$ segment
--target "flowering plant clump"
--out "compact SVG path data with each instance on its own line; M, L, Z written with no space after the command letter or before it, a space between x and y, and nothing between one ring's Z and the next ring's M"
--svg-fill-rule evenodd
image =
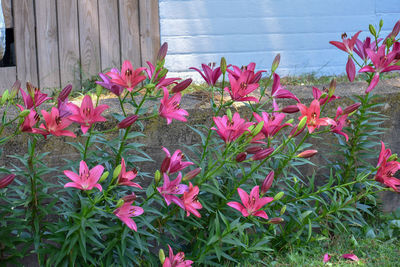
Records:
M276 56L270 70L256 70L255 62L243 67L228 65L223 57L220 66L202 64L202 71L196 67L190 68L200 73L212 92L211 107L214 114L205 125L187 125L199 137L200 143L183 146L173 152L160 145L159 150L164 158L151 173L145 170L143 163L152 159L143 148L144 129L151 118L158 118L168 125L190 122L190 114L180 104L183 92L193 81L166 77L165 57L168 49L167 43L161 46L156 62L147 62L148 67L133 68L131 62L124 61L121 68L100 74L95 96L85 95L80 103L71 103L68 98L73 88L68 84L54 100L28 82L26 92L18 81L2 95L0 102L3 108L0 144L6 144L21 135L27 142L27 150L25 154L7 155L10 159L1 170L0 187L0 261L18 263L19 258L34 254L39 265L116 266L176 266L267 263L273 250L277 251L289 245L330 238L333 234L365 231L370 216L377 212L375 194L381 191L400 191L400 180L394 177L400 166L397 156L381 142L381 151L372 165L365 158L366 152L377 143L377 131L373 125L379 125L381 118L374 108L372 93L382 73L400 69L399 22L385 39L381 38L374 27L370 26L371 36L364 41L358 40L359 32L349 38L342 36L342 42L334 41L330 43L349 54L346 69L349 80L353 81L358 72L369 82L365 94L346 107L335 107L336 115L327 111L328 105L337 105L339 97L334 95L337 83L333 80L328 89L309 88L311 101L302 101L292 92L281 85L278 70L280 55ZM38 149L54 138L77 151L72 160L66 157L56 165L48 166L48 152L40 153ZM318 186L314 183L315 175L308 176L306 168L318 154L328 159L329 175L320 179ZM120 112L108 117L109 107L99 98L104 87L118 98ZM337 140L337 155L306 142L315 138L333 139ZM236 102L245 102L245 107L232 114L231 109ZM107 129L98 125L106 121L115 125ZM328 263L330 256L326 253L323 260ZM20 91L22 102L15 97Z

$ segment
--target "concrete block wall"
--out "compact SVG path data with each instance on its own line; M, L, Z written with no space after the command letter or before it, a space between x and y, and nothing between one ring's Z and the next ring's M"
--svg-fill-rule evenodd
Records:
M321 75L344 74L347 55L328 43L332 40L341 40L341 34L345 32L350 36L359 30L367 33L369 24L378 25L380 18L384 20L383 35L389 33L396 21L400 19L400 0L331 0L327 1L315 0L159 0L161 42L169 43L169 53L166 59L166 63L171 75L187 76L199 79L197 74L188 70L189 66L200 67L201 63L215 62L219 63L221 57L225 56L228 63L242 66L254 61L259 69L269 69L275 55L281 52L281 63L278 73L282 75L298 75L304 73L314 73ZM365 34L359 35L364 38Z

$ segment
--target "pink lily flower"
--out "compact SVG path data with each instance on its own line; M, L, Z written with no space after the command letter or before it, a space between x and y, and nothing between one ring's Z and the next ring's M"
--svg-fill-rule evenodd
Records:
M133 88L138 84L147 78L145 77L147 76L142 75L142 70L143 72L146 68L142 67L135 70L134 71L131 62L127 60L125 60L122 65L121 74L116 73L111 71L111 72L106 73L110 78L111 76L111 82L124 87L130 92L132 92Z
M155 68L151 62L147 61L149 68L146 68L145 71L147 75L149 80L156 84L155 88L157 89L162 87L166 87L172 84L176 83L177 80L180 80L180 78L166 78L166 73L164 76L160 77L159 77L161 69L156 74L155 72Z
M227 72L233 76L236 78L234 79L239 79L240 76L242 76L242 74L246 72L247 78L246 83L248 84L252 84L257 83L260 81L263 72L267 72L264 70L262 70L255 73L255 68L256 64L253 62L252 62L248 64L248 65L241 68L240 68L237 66L232 65L228 66L228 67L232 66L233 70L227 69Z
M215 65L212 65L210 62L209 65L202 64L203 73L202 71L198 69L193 67L189 68L190 69L197 71L203 78L208 85L211 86L215 86L215 85L219 78L222 74L220 67L218 67L214 69Z
M126 202L120 207L116 209L113 213L124 223L131 229L137 232L137 226L133 219L130 217L135 217L140 215L144 213L144 209L138 206L133 206L132 207L133 201L130 202Z
M379 167L376 174L374 178L377 181L386 185L390 187L395 191L399 193L400 193L400 179L398 179L392 176L400 169L400 164L397 160L388 161L392 154L390 149L385 149L385 145L381 140L381 148L380 155L379 155L377 167Z
M182 194L188 191L188 186L184 184L180 184L180 183L182 179L182 175L180 172L177 177L177 178L172 181L170 181L168 176L165 172L164 175L164 182L162 187L157 187L157 189L162 196L163 196L168 206L173 202L183 209L185 209L185 207L183 201L175 195Z
M344 254L341 256L345 259L349 259L353 261L359 261L359 258L354 254Z
M320 105L318 100L314 99L311 104L309 108L304 105L305 104L298 103L297 106L298 106L300 110L302 115L299 118L300 121L303 117L307 117L307 126L310 134L311 133L317 128L317 129L321 126L333 125L337 125L335 121L327 117L323 118L320 118Z
M43 134L45 138L50 134L57 136L69 136L75 138L76 138L76 135L72 132L64 129L68 127L72 122L72 121L60 117L59 115L59 111L56 107L52 107L51 112L49 113L44 110L41 111L42 114L45 121L45 125L42 123L39 127L45 131L39 133Z
M166 118L168 124L172 123L172 119L173 119L186 122L188 120L184 117L189 115L187 111L183 109L180 108L179 105L181 99L181 95L180 93L174 94L170 99L168 90L164 87L163 86L164 95L163 99L160 100L159 115L162 117Z
M182 200L184 204L184 206L188 217L191 213L200 219L201 215L197 210L202 208L202 204L198 201L199 187L197 186L193 187L192 183L190 181L189 183L189 187L188 191L183 193Z
M324 94L325 92L326 96L322 98L323 93L322 92L322 91L315 87L312 87L314 99L319 100L320 105L323 105L328 101L329 104L332 100L340 99L340 97L333 95L329 98L328 92L328 89L324 89ZM329 102L328 100L329 99Z
M79 108L77 105L71 103L70 107L73 114L67 118L80 124L81 124L81 131L85 134L91 126L93 124L96 122L106 121L106 119L100 115L105 110L109 108L109 106L104 104L99 106L94 109L93 104L91 97L89 95L85 95Z
M354 47L355 43L356 45L356 40L358 39L358 35L362 32L360 31L350 38L351 39L347 38L347 33L342 34L342 41L344 42L333 41L328 42L341 50L350 54L352 54Z
M39 116L34 110L30 110L30 111L29 115L25 117L24 121L21 125L20 128L22 132L37 133L37 130L39 129L32 128L39 122L40 118ZM42 133L42 130L40 130L39 133ZM23 111L22 109L21 111Z
M64 174L73 181L68 183L64 185L65 189L67 187L72 187L77 188L81 190L90 190L94 188L95 187L101 191L102 191L102 187L101 185L97 183L101 176L104 170L104 166L98 165L89 170L87 165L85 161L80 161L79 175L71 171L67 170L64 171Z
M379 77L380 73L388 72L396 70L400 70L400 65L394 65L398 60L396 58L400 52L400 46L395 44L392 50L387 54L385 53L386 47L385 45L380 46L377 52L367 48L366 52L371 60L375 68L371 66L365 66L358 71L361 72L371 72L375 74L371 81L369 86L365 92L368 93L377 85L379 81Z
M28 82L26 86L27 86L28 95L20 87L20 90L23 100L25 107L25 109L30 109L35 108L39 106L44 102L53 98L47 96L47 94L41 92L39 88L34 87L33 85ZM23 106L17 104L18 107L22 110L24 109Z
M273 76L273 83L272 87L271 96L275 98L287 98L296 100L299 104L300 102L300 100L292 93L284 88L280 83L280 77L278 74L274 73Z
M231 121L226 114L222 117L213 117L214 122L217 128L213 127L211 129L216 131L221 138L226 142L224 143L229 143L235 140L241 136L244 132L251 132L247 129L254 123L248 122L246 122L245 119L240 118L240 114L236 112L233 116Z
M363 42L358 39L357 39L355 44L354 51L363 61L367 61L368 59L368 55L366 51L366 49L370 49L374 51L376 51L376 45L375 41L371 42L371 38L369 37L367 37ZM379 38L381 39L378 39L378 43L383 39Z
M244 217L247 217L251 215L260 217L266 219L268 219L266 212L260 209L268 203L272 202L275 199L272 197L265 197L259 198L259 186L255 186L251 191L249 196L243 189L239 188L237 189L243 205L237 202L228 202L227 205L241 212Z
M9 174L4 176L0 179L0 189L3 188L7 187L8 185L12 183L15 178L15 175L13 174Z
M164 264L163 262L163 267L191 267L191 264L194 262L190 260L184 260L185 256L184 252L179 252L175 255L174 256L172 248L168 245L169 249L169 257L165 259Z
M347 124L347 122L348 114L343 112L341 107L339 106L337 109L336 115L334 119L337 125L331 126L331 131L334 133L341 135L345 137L346 141L348 141L348 135L342 131L343 129Z
M178 172L184 169L189 166L195 164L191 162L183 162L182 159L184 155L180 149L179 151L179 149L174 152L172 156L171 155L167 148L163 147L162 148L166 154L166 156L162 163L161 168L161 172L164 173L170 174Z
M125 87L123 86L112 82L110 78L106 75L102 73L99 73L100 78L104 81L101 82L96 80L96 84L98 84L107 89L113 93L117 96L120 96L124 90ZM112 68L110 72L114 73L116 77L117 76L120 76L120 73L118 69L114 68Z
M325 263L329 262L331 258L331 257L327 252L325 255L324 253L323 262Z
M355 78L356 72L355 64L354 63L350 55L348 56L348 60L346 64L346 70L347 76L350 82L353 82Z
M230 94L232 100L237 101L251 101L258 102L258 99L256 97L246 96L255 90L259 87L259 83L253 83L251 84L247 83L251 74L251 71L244 71L237 79L231 74L229 73L228 75L230 83L230 88L226 87L224 89L226 92Z
M385 39L383 43L386 43L389 38L393 41L399 33L400 31L400 20L398 20L394 26L392 30L389 34Z
M261 131L265 136L269 138L274 136L276 134L283 128L287 126L292 126L292 124L288 123L282 124L283 121L286 115L282 113L278 113L276 112L269 114L265 112L262 112L262 116L254 112L253 115L255 118L259 123L263 121L264 123L263 127Z
M137 172L136 168L131 171L126 172L126 166L125 161L122 157L121 164L121 170L118 176L117 184L120 185L124 185L133 187L137 187L141 189L143 188L138 184L131 181L132 180L137 176Z

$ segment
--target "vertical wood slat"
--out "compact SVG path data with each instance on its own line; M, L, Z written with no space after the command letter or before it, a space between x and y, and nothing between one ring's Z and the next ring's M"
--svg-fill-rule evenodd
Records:
M74 89L80 90L81 85L80 70L79 32L78 23L78 13L77 0L71 0L67 1L63 0L57 0L58 28L60 71L61 87L63 88L68 84L72 84Z
M1 0L1 5L3 12L4 20L6 28L12 28L13 26L12 8L12 5L11 0Z
M139 13L140 23L140 40L141 44L142 66L147 61L155 62L157 54L160 47L159 9L158 0L139 0L139 7L140 15Z
M139 4L138 0L119 0L119 6L120 14L119 21L120 25L121 55L121 61L127 60L131 61L134 68L142 67L142 61L140 45L140 39L139 16Z
M60 75L59 62L58 39L56 11L56 0L35 0L36 16L36 32L37 44L38 66L38 70L40 85L41 88L60 88Z
M9 91L12 87L17 78L16 75L16 68L15 66L13 67L1 67L0 70L0 93L2 94L7 88Z
M25 82L29 81L35 85L39 86L38 82L37 59L35 33L35 22L33 1L29 0L13 0L13 7L15 20L14 23L15 50L16 54L17 76L23 85Z
M79 0L78 2L79 18L79 25L80 55L82 71L82 80L88 79L97 74L101 71L100 60L99 28L98 9L97 0L87 0L83 1Z
M121 64L120 59L120 45L118 21L118 0L98 0L99 10L99 25L100 41L101 63L101 71L114 67L120 68Z

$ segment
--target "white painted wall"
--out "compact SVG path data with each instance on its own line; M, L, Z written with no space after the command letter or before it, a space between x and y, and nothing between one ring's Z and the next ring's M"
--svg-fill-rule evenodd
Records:
M341 35L344 31L350 36L359 30L367 32L369 24L377 25L380 18L384 19L384 34L389 33L396 21L400 19L400 0L159 0L161 41L169 43L169 52L165 62L170 71L170 75L188 76L198 78L194 72L189 72L188 67L200 67L201 63L215 62L219 63L221 57L225 56L228 63L242 66L254 61L259 69L269 69L275 55L281 52L281 63L277 73L281 75L295 75L314 72L318 75L341 74L345 72L346 54L328 43L332 40L341 40Z

